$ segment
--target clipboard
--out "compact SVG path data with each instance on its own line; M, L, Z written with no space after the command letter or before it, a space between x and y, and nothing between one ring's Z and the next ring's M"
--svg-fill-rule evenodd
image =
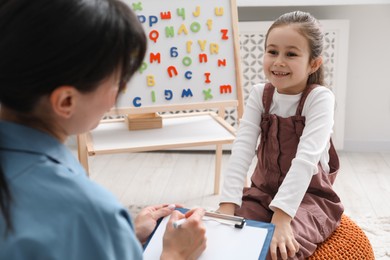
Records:
M274 231L274 224L245 219L240 217L210 212L206 212L204 219L204 223L206 226L207 246L206 250L199 258L203 260L216 259L254 259L265 260L269 249L270 244ZM162 238L169 216L159 220L155 229L144 246L144 259L159 259L162 249ZM175 209L183 213L189 210L185 208Z

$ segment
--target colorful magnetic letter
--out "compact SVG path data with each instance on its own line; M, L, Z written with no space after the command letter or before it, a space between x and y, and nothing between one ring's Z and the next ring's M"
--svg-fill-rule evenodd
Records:
M140 97L136 97L133 99L133 103L134 107L140 107L142 105L141 102L141 98Z
M205 48L207 41L206 40L200 41L202 40L198 40L198 43L202 52L203 50L204 52Z
M223 16L224 12L224 8L222 7L218 7L220 8L216 7L215 10L215 15L218 16Z
M170 20L171 18L171 12L169 11L167 12L160 12L160 18L163 20Z
M152 30L149 34L149 38L156 43L159 36L159 32L156 30Z
M213 97L211 94L211 88L210 88L206 90L203 90L204 98L206 100L214 98Z
M210 19L208 19L206 23L209 31L213 30L212 29L212 27L213 21Z
M133 3L132 5L133 11L142 11L143 10L142 5L142 3L140 2L136 3Z
M156 16L149 16L149 26L152 27L153 25L154 24L158 22L158 17Z
M186 89L188 90L183 89L181 97L182 97L182 98L191 96L192 98L193 95L191 89Z
M171 78L173 77L173 75L177 76L178 74L177 70L175 66L169 66L167 70L168 73Z
M146 17L143 15L139 15L137 16L140 23L145 23L146 21Z
M218 54L219 52L219 45L216 43L211 43L210 46L210 54Z
M191 41L187 41L186 44L187 53L191 53L191 49L192 45L193 42Z
M174 35L174 27L172 26L167 27L169 26L165 27L165 33L167 38L172 37L173 39Z
M227 84L229 85L221 85L220 88L220 94L228 93L232 93L232 89L231 85Z
M147 86L151 87L155 86L155 80L154 75L149 75L146 77L147 81Z
M191 31L195 33L199 32L201 28L201 25L197 22L193 22L190 26Z
M208 72L204 73L205 77L205 83L209 83L207 84L211 83L210 78L210 74L211 73Z
M207 63L208 59L208 58L207 54L202 53L200 54L199 55L199 62L201 63L205 62L203 63Z
M185 78L188 79L192 79L192 71L186 71L185 74Z
M222 36L221 37L222 40L228 40L229 38L227 34L228 34L228 29L221 29Z
M177 8L177 15L182 17L183 19L184 21L185 19L185 9L183 8Z
M142 63L139 69L139 71L142 75L143 71L145 71L146 70L148 66L146 62L142 62Z
M183 24L179 27L178 31L178 35L180 35L183 31L186 36L188 33L188 31L185 25Z
M222 59L218 59L218 67L225 66L226 66L226 59L220 60Z
M193 16L196 17L198 17L200 14L200 6L196 6L196 8L194 12L193 11Z
M173 92L170 90L166 90L164 91L165 95L165 99L167 100L171 100L173 97Z
M151 52L150 55L150 63L153 63L155 61L160 64L161 60L161 55L160 53L156 53L156 54Z
M192 59L190 57L186 56L187 57L184 57L182 61L183 65L188 67L189 66L192 64Z
M177 47L171 47L170 52L170 56L174 58L174 57L178 57L178 55L179 55L177 51Z

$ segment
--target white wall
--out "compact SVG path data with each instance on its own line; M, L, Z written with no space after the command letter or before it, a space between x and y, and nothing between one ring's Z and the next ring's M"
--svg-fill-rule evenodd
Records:
M350 32L348 62L346 109L345 136L344 150L355 151L385 151L390 152L390 28L390 4L372 5L318 6L271 7L239 7L239 21L272 21L282 14L290 11L299 10L310 12L318 19L350 19Z

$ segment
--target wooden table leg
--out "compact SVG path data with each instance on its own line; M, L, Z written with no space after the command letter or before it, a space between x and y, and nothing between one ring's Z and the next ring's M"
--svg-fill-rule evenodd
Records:
M220 193L220 183L222 158L222 146L223 145L219 144L217 145L216 146L216 152L215 165L215 169L214 188L214 194L216 195Z
M78 158L80 162L80 163L84 168L85 169L88 176L89 176L88 156L86 141L86 134L79 134L81 135L77 135L78 153Z

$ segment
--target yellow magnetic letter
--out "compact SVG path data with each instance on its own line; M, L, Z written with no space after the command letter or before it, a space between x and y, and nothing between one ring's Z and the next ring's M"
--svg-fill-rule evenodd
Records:
M147 78L147 86L151 87L154 86L155 86L155 82L154 75L148 75Z

